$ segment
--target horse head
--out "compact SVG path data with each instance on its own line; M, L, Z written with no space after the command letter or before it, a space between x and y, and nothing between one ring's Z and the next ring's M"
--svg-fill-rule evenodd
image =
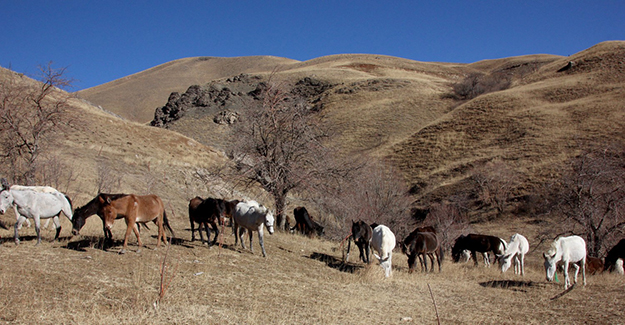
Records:
M266 211L265 221L264 223L270 235L274 233L274 217L272 212L270 211Z
M8 189L3 188L0 192L0 214L4 214L8 208L12 206L13 204L14 199L11 193Z
M72 222L72 234L75 235L79 235L79 231L81 230L84 225L86 221L86 217L87 205L78 207L74 210Z
M550 255L546 254L548 253L543 253L544 260L545 260L544 264L546 275L546 279L548 282L552 282L556 271L557 265L556 254Z

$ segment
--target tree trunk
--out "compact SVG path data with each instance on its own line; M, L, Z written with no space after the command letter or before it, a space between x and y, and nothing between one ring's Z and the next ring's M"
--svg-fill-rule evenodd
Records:
M284 211L286 203L286 195L284 195L278 194L280 195L275 195L274 199L274 203L276 211L275 210L276 216L276 228L279 230L285 230L287 226L287 217Z

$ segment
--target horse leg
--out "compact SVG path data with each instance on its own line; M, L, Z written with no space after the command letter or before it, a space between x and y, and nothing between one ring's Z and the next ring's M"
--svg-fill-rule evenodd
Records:
M583 285L586 286L586 273L585 275L586 267L586 258L585 258L581 260L582 275L583 281Z
M14 226L14 240L16 245L18 245L20 241L19 237L18 230L19 229L21 228L22 224L26 218L18 214L17 215L17 221Z
M433 272L434 264L434 254L432 253L428 253L429 258L430 256L431 265L430 272Z
M263 235L263 231L261 227L258 232L259 241L261 248L263 256L264 257L266 257L266 252L264 246Z
M127 219L127 222L126 220L127 227L125 235L122 250L118 253L122 254L125 254L126 252L127 244L129 236L135 225L135 222ZM138 241L140 242L140 237L138 237Z
M345 259L345 262L348 262L350 252L351 240L352 242L351 237L351 235L349 239L348 237L348 244L347 251Z
M476 251L471 251L471 257L474 261L475 266L478 266L478 263L476 255Z
M142 245L141 239L140 237L139 226L136 222L132 228L135 235L137 237L138 245L139 246L136 252L139 253L141 249Z
M368 243L365 244L366 258L366 263L369 264L370 264L371 261L370 260L371 251L370 244Z
M219 234L219 228L217 224L216 224L214 220L211 223L212 226L215 233L215 235L211 245L214 246L216 244Z
M209 227L209 223L210 222L206 221L202 223L207 236L206 242L209 247L211 246L210 243L210 241L211 231Z
M524 276L524 254L520 254L519 258L520 268L520 272L521 276Z
M241 244L243 249L247 249L246 248L244 244L243 234L245 233L245 228L241 227L239 227L238 232L239 230L239 234L238 234L240 241Z
M490 267L491 264L490 261L489 253L488 252L484 252L483 254L484 262L486 266L486 267Z
M61 226L59 218L59 215L57 215L52 218L56 231L55 240L58 240L61 230ZM51 220L49 219L47 219L46 224Z
M253 254L253 231L249 230L249 242L250 250Z
M191 241L192 243L195 239L195 223L191 217L189 218L190 222L191 231L192 235L191 237ZM201 230L199 225L198 228L201 235Z
M578 283L577 282L578 275L580 267L580 266L575 263L572 264L575 269L574 278L574 284Z
M570 283L568 271L569 265L569 261L565 261L564 263L564 267L565 283L565 287L564 285L565 290L569 288Z
M441 262L442 250L439 246L439 248L436 254L438 266L439 268L439 274L441 271Z
M37 235L37 241L36 245L39 245L41 242L40 224L40 217L39 215L35 215L34 218L35 224L35 228Z

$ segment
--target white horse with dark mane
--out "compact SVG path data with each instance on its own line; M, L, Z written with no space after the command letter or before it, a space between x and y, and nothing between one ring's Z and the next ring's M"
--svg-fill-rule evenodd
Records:
M385 277L390 277L392 270L392 252L395 247L396 243L396 238L391 230L387 226L381 225L377 225L373 230L372 234L371 245L374 250L378 252L378 254L374 253L375 257L379 260L380 266L384 269L385 273Z
M582 270L583 284L586 285L585 267L586 253L586 243L581 237L573 235L575 236L564 237L560 237L555 240L554 241L547 252L542 254L545 260L544 264L545 268L547 281L552 282L557 267L557 263L561 261L564 265L564 271L565 279L564 288L567 289L570 285L570 281L568 271L569 265L571 262L575 269L574 281L577 283L577 278L580 266L574 263L580 263Z
M48 186L30 186L16 185L12 185L10 188L14 190L31 190L37 192L50 193L59 192L58 190L52 187ZM22 216L21 220L18 221L18 229L22 229L22 224L25 223L27 227L31 227L31 223L27 218ZM59 223L58 217L56 216L53 218L46 219L46 221L42 228L47 229L51 220L54 220L55 225ZM17 206L14 205L14 212L16 217L20 214L17 210Z
M262 205L259 204L255 201L245 201L237 204L234 213L234 222L233 227L235 234L235 247L239 238L243 248L245 249L243 234L246 229L249 233L250 249L253 253L252 239L254 230L258 232L260 246L264 257L266 257L266 252L264 247L263 234L263 230L264 226L267 227L269 234L274 234L274 218L272 212Z
M501 269L502 273L506 272L509 268L513 261L514 263L514 273L524 275L524 256L528 253L529 249L529 243L527 239L522 235L517 233L512 235L506 249L504 253L500 258Z
M58 191L42 191L34 190L28 187L19 186L15 187L8 187L4 180L0 192L0 214L4 214L10 206L15 208L17 221L15 225L15 242L19 244L19 238L18 229L26 218L32 218L35 223L35 227L37 234L37 244L41 243L40 224L40 220L52 218L56 227L56 232L55 239L58 239L61 230L61 226L58 217L62 211L71 222L73 215L71 202L67 196Z

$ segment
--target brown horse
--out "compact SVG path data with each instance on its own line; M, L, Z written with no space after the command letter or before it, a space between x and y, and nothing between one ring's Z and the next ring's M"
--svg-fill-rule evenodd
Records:
M218 222L220 223L221 216L224 214L226 209L224 200L211 198L203 199L198 196L190 200L189 205L189 217L192 234L191 242L195 240L195 223L199 224L198 229L200 236L201 242L204 243L204 240L202 232L202 226L207 234L207 242L210 245L215 245L219 234ZM214 242L210 243L210 230L208 226L209 222L215 232Z
M73 234L78 235L80 229L84 226L86 219L92 215L96 214L102 219L105 238L111 242L112 236L111 228L115 219L124 218L127 226L123 249L119 253L125 253L127 246L127 240L132 229L134 230L140 248L142 245L138 230L137 223L143 224L152 221L159 227L157 248L160 244L161 238L166 244L167 238L164 232L165 227L174 235L173 229L169 225L162 200L158 196L154 195L139 196L131 194L107 194L101 193L85 205L76 209L74 213L73 224Z
M106 228L110 231L114 221L119 215L123 215L127 225L127 229L124 239L123 247L119 254L125 253L127 246L127 242L131 232L133 230L138 240L139 251L142 246L141 240L136 223L146 223L152 221L156 224L158 228L157 247L159 247L161 240L167 245L167 236L164 230L164 226L166 215L164 205L161 199L155 195L139 196L132 194L114 200L104 200L102 203L101 211ZM167 227L171 230L169 226L167 221Z
M434 257L436 257L440 273L441 271L441 262L443 258L442 250L435 230L431 227L419 227L407 236L402 243L402 252L408 256L409 273L412 273L414 269L417 258L418 257L425 272L427 272L427 256L430 256L431 266L430 271L433 271L434 265Z

